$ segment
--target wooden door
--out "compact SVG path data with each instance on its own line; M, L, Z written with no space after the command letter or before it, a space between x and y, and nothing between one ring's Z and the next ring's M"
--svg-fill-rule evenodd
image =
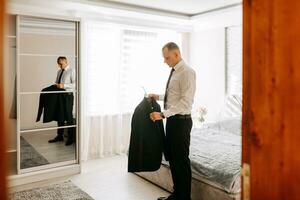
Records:
M2 200L6 200L7 198L6 183L6 153L6 133L5 129L4 112L4 96L3 85L2 81L4 80L3 77L4 54L4 25L5 7L4 0L0 0L0 81L1 79L0 88L0 199Z
M243 95L243 149L242 162L250 165L250 186L249 195L252 200L260 199L271 200L289 200L300 199L300 20L300 0L244 0L243 5L243 24L244 28L243 33L244 50L243 55ZM243 199L248 199L247 187L245 187ZM247 177L244 177L243 183L247 184Z

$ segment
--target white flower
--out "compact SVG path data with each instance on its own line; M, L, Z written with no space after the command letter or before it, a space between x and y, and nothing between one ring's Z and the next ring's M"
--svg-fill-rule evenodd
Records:
M200 122L204 122L205 120L204 116L207 114L207 109L203 107L199 107L197 110L198 115L198 119Z

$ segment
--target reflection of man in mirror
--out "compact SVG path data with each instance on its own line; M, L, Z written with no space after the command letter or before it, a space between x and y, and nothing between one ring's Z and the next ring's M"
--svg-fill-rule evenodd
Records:
M63 96L65 120L63 121L58 121L58 127L69 125L74 125L73 112L74 97L73 92L75 88L75 69L69 66L67 58L63 56L61 56L57 58L57 63L60 69L58 70L55 84L57 88L62 89L63 89L70 92L66 94L68 95L62 93ZM66 143L67 146L73 144L73 143L75 139L75 128L67 128L68 132L68 135ZM64 128L59 128L57 131L57 136L53 139L49 140L49 143L59 142L64 140Z

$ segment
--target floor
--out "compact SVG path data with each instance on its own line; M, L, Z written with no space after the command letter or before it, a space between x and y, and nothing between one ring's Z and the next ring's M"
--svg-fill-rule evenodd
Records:
M38 132L22 133L22 137L38 152L50 163L54 163L77 159L76 158L75 155L75 142L74 144L66 147L64 142L50 143L48 143L48 140L55 138L57 134L57 130L48 130L46 131Z
M82 164L82 173L78 175L71 177L64 177L59 179L42 182L20 186L12 188L11 187L11 191L18 191L48 185L50 184L67 180L70 180L76 185L96 200L155 200L161 196L168 196L169 193L165 191L151 183L145 180L134 174L127 172L127 156L123 155L113 157L87 161Z
M76 153L75 151L76 147L74 142L74 144L66 147L64 142L51 143L50 145L47 140L54 138L57 134L56 135L57 130L46 130L48 131L36 132L22 133L22 137L38 152L50 163L54 163L72 160L76 160ZM17 161L17 153L15 152L10 152L8 155L9 160L10 160L8 164L10 165L8 167L9 171L9 175L15 175L17 172L16 165L17 167L16 159ZM66 142L66 140L68 138L64 138Z

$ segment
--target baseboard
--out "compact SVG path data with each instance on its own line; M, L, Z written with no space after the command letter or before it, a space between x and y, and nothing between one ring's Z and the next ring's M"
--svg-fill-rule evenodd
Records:
M73 175L80 174L81 170L81 168L79 164L74 164L76 165L65 166L49 169L33 172L28 173L19 175L13 175L8 177L8 187L20 186L21 185L37 182L56 178Z

